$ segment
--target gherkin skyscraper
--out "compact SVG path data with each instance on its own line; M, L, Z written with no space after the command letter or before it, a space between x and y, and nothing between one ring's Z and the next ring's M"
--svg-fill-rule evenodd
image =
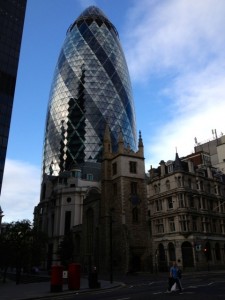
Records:
M136 151L136 130L134 106L128 69L117 31L114 26L100 9L94 6L90 6L81 14L69 28L57 63L51 88L46 123L43 159L43 174L57 175L66 170L75 164L83 164L87 162L101 162L102 140L107 123L112 136L112 147L116 150L118 135L122 130L125 145Z

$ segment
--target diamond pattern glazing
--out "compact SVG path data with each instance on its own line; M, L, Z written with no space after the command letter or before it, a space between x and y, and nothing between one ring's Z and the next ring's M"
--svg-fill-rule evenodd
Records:
M75 163L82 163L88 161L101 161L102 149L102 140L106 124L108 124L112 135L112 146L115 151L118 134L122 129L125 145L136 151L136 132L135 115L129 74L126 62L116 29L98 7L91 6L82 13L69 28L57 63L51 88L46 123L43 159L43 173L57 175L62 171L67 170Z

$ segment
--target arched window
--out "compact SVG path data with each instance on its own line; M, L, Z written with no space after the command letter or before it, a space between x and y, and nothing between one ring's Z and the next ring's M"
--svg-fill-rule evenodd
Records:
M94 214L92 209L88 209L86 213L87 219L87 251L88 253L92 253L93 247L93 237L94 221Z
M173 243L169 243L168 245L169 259L171 261L176 261L176 257L174 244Z
M204 250L203 248L205 256L207 260L207 261L211 261L212 259L211 246L209 242L206 242L205 245Z
M165 261L166 260L165 251L163 244L159 244L158 248L159 258L160 261Z
M216 260L220 261L221 259L221 255L219 243L216 243L215 246L215 252Z
M44 182L42 189L42 199L44 199L46 195L46 185Z
M168 191L170 188L170 181L168 179L166 182L166 187Z

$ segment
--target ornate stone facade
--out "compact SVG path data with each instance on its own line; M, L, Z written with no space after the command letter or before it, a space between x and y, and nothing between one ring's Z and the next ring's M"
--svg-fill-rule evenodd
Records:
M211 166L209 155L204 152L198 152L181 159L176 155L175 161L164 162L160 161L160 167L156 169L151 168L149 172L149 179L147 187L148 195L148 206L152 231L152 239L155 269L160 271L167 270L170 263L176 259L181 266L186 270L193 269L204 269L221 268L225 261L225 176L215 168Z

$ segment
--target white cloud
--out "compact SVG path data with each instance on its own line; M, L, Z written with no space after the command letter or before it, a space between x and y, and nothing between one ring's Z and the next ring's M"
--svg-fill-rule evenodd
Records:
M225 12L225 5L224 1L218 0L188 0L152 1L146 0L141 2L137 2L136 6L131 9L130 13L129 24L126 25L129 30L125 36L125 46L128 63L131 76L135 81L140 81L156 72L162 72L174 70L181 71L187 70L190 68L197 68L200 66L204 66L208 59L218 59L221 55L224 57L223 49L224 49L225 38L223 31L225 24L224 16Z
M34 207L38 204L39 200L40 186L40 169L36 166L30 164L26 162L7 159L6 161L4 174L3 181L1 197L1 207L4 213L3 222L9 222L21 220L26 219L33 221L33 213Z
M148 138L144 137L147 169L151 163L156 167L160 160L174 159L176 146L180 156L187 155L194 151L194 140L196 136L199 142L212 138L211 129L218 129L218 136L221 130L225 130L224 122L225 100L225 81L224 77L225 57L225 37L223 32L225 25L225 2L221 0L182 0L156 1L147 0L140 2L136 2L135 6L130 9L127 28L132 29L124 35L125 39L125 49L132 80L140 85L144 82L145 89L156 76L162 83L157 92L168 109L168 116L162 115L159 124L151 130L146 130ZM151 99L143 103L149 112L149 118L151 118Z

